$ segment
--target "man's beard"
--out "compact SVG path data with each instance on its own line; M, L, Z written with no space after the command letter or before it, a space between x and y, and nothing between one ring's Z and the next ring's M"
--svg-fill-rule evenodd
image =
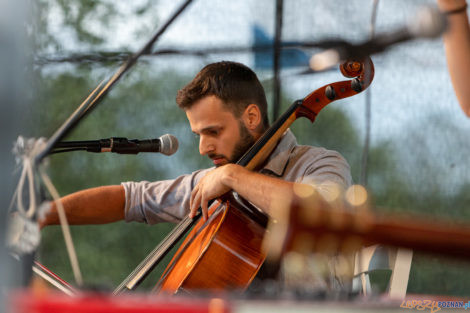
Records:
M219 155L211 153L207 154L209 158L213 159L217 157L222 157L227 159L228 163L236 163L243 155L255 142L255 138L251 135L249 131L243 123L242 121L239 121L239 125L240 139L235 145L234 149L230 158L228 158L224 155ZM224 164L220 164L215 166L218 167Z
M239 141L236 144L229 160L229 163L236 163L244 154L255 142L255 138L251 135L249 131L244 124L240 119L239 123L240 137Z

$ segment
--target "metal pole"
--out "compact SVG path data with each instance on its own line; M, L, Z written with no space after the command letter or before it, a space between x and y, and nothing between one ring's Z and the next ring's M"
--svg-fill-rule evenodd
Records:
M82 118L91 112L104 98L111 89L128 70L133 67L137 61L142 55L150 53L155 43L166 30L174 21L186 8L193 0L186 0L160 28L148 42L136 53L129 58L116 72L111 78L103 80L91 93L86 99L68 119L64 123L51 137L47 142L45 148L37 156L35 162L39 164L41 160L48 155L50 151L54 148L55 144L65 137L78 123Z
M0 312L6 312L4 297L12 287L21 285L24 280L24 273L8 254L5 244L5 239L7 223L7 211L10 199L14 189L14 158L12 154L13 144L21 126L21 122L27 113L23 91L27 88L27 77L24 73L26 56L26 34L24 24L26 20L26 4L22 1L16 1L0 0L0 113L0 140L1 144L0 153L0 171L2 175L0 181L0 287Z
M368 160L370 147L371 115L371 90L370 88L366 91L365 98L365 134L364 145L362 154L361 167L361 171L359 181L362 186L367 186L368 182ZM379 0L373 0L373 6L371 18L370 29L370 38L372 39L375 35L375 27L376 23L377 11Z
M282 29L283 17L283 0L276 0L276 11L275 30L273 64L274 79L273 94L273 102L272 121L277 120L279 113L280 108L281 88L280 76L279 74L280 70L281 42Z

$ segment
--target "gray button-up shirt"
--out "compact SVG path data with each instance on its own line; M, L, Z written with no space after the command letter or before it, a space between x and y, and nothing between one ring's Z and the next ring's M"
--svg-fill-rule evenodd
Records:
M321 195L326 196L339 186L343 189L347 188L351 183L350 168L346 161L339 153L322 148L297 145L295 137L289 129L284 135L268 159L265 166L261 169L260 173L279 178L291 182L306 183L314 185ZM125 190L125 221L135 221L153 224L160 222L177 222L189 214L189 205L191 192L200 179L209 171L215 168L198 170L190 174L180 176L175 179L152 182L145 181L139 182L127 182L121 183Z

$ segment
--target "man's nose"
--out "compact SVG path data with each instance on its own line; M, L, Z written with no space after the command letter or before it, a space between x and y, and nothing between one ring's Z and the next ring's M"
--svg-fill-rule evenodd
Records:
M199 145L199 151L201 155L205 155L209 153L214 151L215 147L213 143L210 139L204 136L200 136Z

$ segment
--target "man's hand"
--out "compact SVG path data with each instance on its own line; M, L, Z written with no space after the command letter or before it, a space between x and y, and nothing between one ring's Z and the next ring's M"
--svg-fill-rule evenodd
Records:
M250 171L240 165L232 164L227 164L209 172L200 180L191 193L190 208L190 217L194 217L199 207L201 207L204 219L207 220L208 216L208 201L221 196L231 190L236 191L239 195L259 208L269 214L272 201L279 198L290 199L293 195L293 182L286 181L258 173Z
M223 195L232 189L231 184L233 179L232 176L233 170L245 170L243 167L232 164L227 164L211 171L204 176L195 187L191 193L190 208L190 213L189 215L192 219L196 214L198 208L201 207L204 220L207 220L208 216L208 202L211 200Z

